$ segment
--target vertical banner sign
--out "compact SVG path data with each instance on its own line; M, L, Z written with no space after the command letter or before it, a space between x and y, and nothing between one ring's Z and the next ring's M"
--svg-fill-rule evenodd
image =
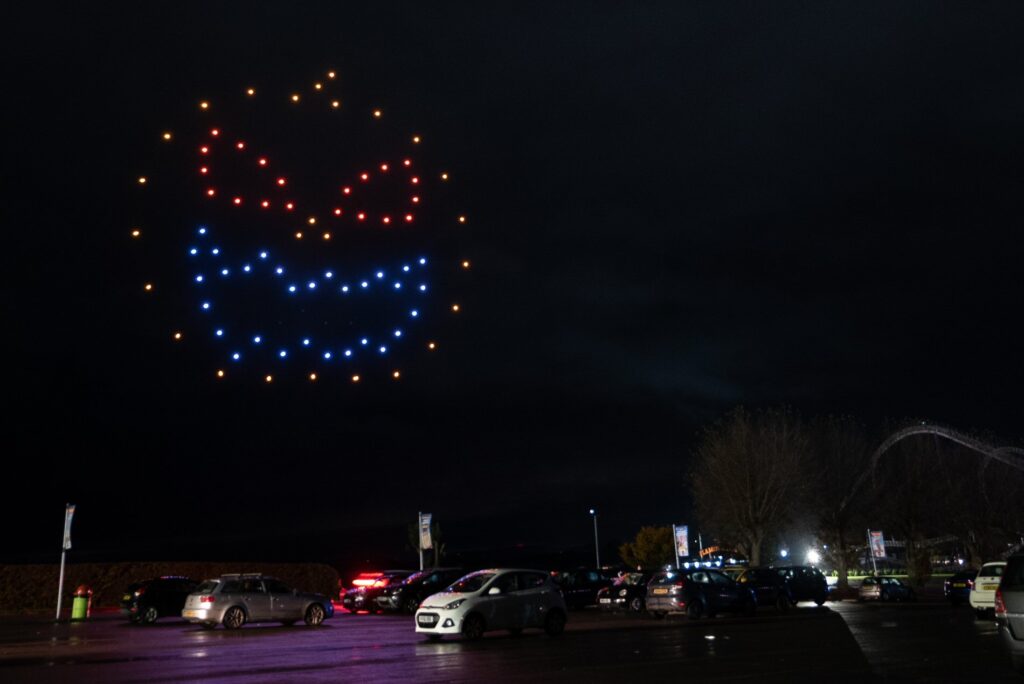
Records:
M675 541L676 555L679 558L685 558L689 556L688 525L673 525L673 532Z
M869 536L872 558L881 559L886 558L885 541L884 543L883 531L869 531Z
M75 505L67 503L66 508L64 528L63 547L64 550L68 550L72 548L71 541L71 530L72 520L75 509Z
M428 513L420 513L420 548L424 550L432 548L431 526L432 514Z

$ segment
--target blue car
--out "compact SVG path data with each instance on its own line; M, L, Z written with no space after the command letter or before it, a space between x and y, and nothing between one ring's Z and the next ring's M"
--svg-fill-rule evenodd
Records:
M957 573L944 581L944 595L951 605L960 605L968 602L971 589L978 572L976 569L969 569Z

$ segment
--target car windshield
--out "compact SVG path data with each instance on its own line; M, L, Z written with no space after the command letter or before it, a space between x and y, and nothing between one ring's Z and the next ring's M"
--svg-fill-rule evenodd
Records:
M617 578L614 583L616 586L627 585L636 586L644 583L644 575L641 573L627 573Z
M492 579L496 576L496 573L484 572L469 575L461 579L447 588L447 591L453 593L472 593L478 591Z
M219 580L207 580L200 583L193 593L210 593L214 591L219 584Z

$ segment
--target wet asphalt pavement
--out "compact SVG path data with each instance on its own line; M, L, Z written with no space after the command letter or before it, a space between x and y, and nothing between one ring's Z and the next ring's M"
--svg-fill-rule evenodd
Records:
M21 618L0 619L0 682L425 682L536 681L611 682L670 680L851 681L978 682L1024 681L1011 672L992 622L976 622L970 609L953 609L943 604L868 605L845 602L817 608L807 603L783 616L766 609L755 618L675 619L660 620L583 611L572 613L566 634L553 638L534 631L516 637L496 632L473 644L456 639L434 644L415 634L410 617L338 614L319 628L250 625L236 632L207 631L170 618L148 627L134 626L115 616L102 616L86 623L64 624Z

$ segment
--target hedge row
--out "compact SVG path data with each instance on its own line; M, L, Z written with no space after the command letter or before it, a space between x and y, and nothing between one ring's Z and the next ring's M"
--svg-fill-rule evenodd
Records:
M165 575L183 575L199 580L217 577L225 573L259 572L271 575L300 590L317 592L332 597L336 596L339 576L336 570L324 564L298 564L231 562L134 562L130 563L92 563L68 564L65 573L65 610L70 606L70 597L78 585L87 585L93 590L93 607L116 607L125 589L134 582ZM59 565L0 565L0 612L19 612L24 610L53 609L56 605L59 575Z

